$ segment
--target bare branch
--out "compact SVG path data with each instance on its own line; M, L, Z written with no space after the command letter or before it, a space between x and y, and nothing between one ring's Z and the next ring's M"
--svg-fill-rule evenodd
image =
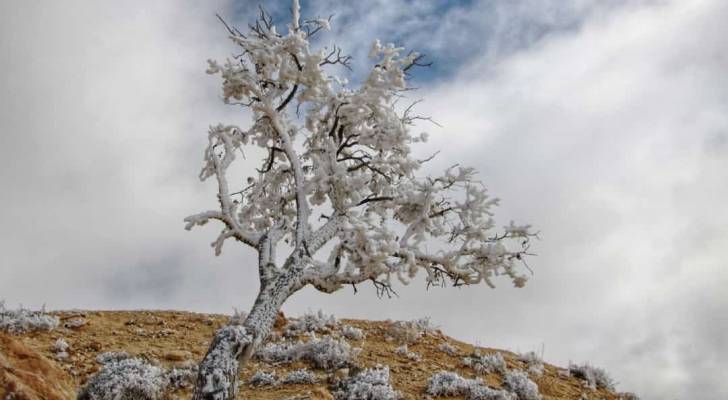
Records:
M325 57L323 61L319 63L319 66L330 65L341 65L350 70L352 70L351 66L351 62L352 58L350 55L342 55L342 49L334 45L330 53Z
M415 57L410 64L402 68L402 69L405 73L409 71L412 68L416 66L421 67L428 67L432 66L433 62L425 63L421 62L421 61L425 56L426 55L422 54Z
M390 201L394 199L393 197L389 196L381 196L377 197L375 196L371 196L364 199L357 203L357 206L363 205L372 202Z

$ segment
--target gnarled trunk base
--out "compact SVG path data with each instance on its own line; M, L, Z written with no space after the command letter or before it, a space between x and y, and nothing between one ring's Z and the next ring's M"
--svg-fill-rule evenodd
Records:
M279 275L261 281L261 288L254 305L246 319L242 325L228 325L218 330L215 335L208 351L200 365L193 400L234 400L238 390L238 378L240 370L270 333L275 322L277 314L284 301L297 289L298 275L293 271L287 271Z

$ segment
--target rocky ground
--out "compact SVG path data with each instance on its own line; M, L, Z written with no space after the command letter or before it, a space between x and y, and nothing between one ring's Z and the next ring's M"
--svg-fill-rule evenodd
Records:
M53 330L18 333L0 332L0 399L73 399L78 388L102 367L96 357L106 352L124 352L165 368L188 367L201 359L215 330L230 320L226 316L173 311L74 311L49 313L59 318L59 326ZM240 399L333 399L332 393L335 382L364 369L380 365L389 367L391 385L403 399L452 399L464 397L436 397L426 394L429 378L441 371L453 371L466 378L480 377L489 387L498 388L503 386L503 371L488 371L463 361L477 350L482 356L500 352L508 370L528 370L530 364L519 359L519 355L508 351L476 347L450 338L436 329L420 329L412 325L397 325L388 321L341 320L327 323L319 318L320 326L305 330L291 330L292 323L280 314L272 339L273 343L286 343L330 336L347 341L354 348L361 348L351 366L325 371L304 360L287 363L276 363L255 359L241 373L241 382L248 382L256 371L274 372L280 378L290 371L305 369L315 375L315 383L263 385L256 387L246 384L241 386ZM542 399L618 399L627 397L601 387L590 388L587 382L574 376L565 369L544 363L543 373L530 372L529 377L536 383ZM190 387L179 387L167 392L167 398L189 398ZM365 338L344 337L343 330L345 326L361 329Z

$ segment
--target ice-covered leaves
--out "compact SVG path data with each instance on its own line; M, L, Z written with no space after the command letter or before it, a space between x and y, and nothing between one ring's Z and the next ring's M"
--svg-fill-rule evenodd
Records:
M541 357L531 350L530 352L524 353L518 355L518 360L525 363L528 369L528 372L537 376L542 375L544 370L544 365Z
M132 356L125 352L104 352L97 356L96 361L103 366L96 374L91 377L78 393L78 400L150 400L163 399L166 390L171 390L191 387L197 374L198 369L196 364L190 363L174 366L168 370L153 364L144 359Z
M269 386L273 385L277 383L277 377L275 373L266 371L256 371L255 373L248 381L249 384L255 387L262 386Z
M491 388L485 385L481 379L467 379L454 372L441 371L432 376L428 381L428 385L426 390L427 394L437 397L445 397L462 396L469 400L516 400L516 395L503 390Z
M432 325L430 320L427 316L423 318L406 321L395 321L391 323L386 333L387 338L395 341L399 343L410 344L415 342L423 335L436 329Z
M290 372L283 377L281 381L282 384L314 384L317 380L317 376L311 371L304 369L299 369Z
M352 348L346 340L340 339L336 339L330 336L325 336L321 338L312 337L308 342L282 343L283 344L275 343L269 344L257 351L255 355L257 359L272 363L289 363L295 361L301 360L309 362L313 367L328 370L333 370L349 366L361 350L357 348Z
M335 386L333 393L336 400L396 400L402 397L400 393L394 390L389 382L390 376L390 372L389 367L379 365L373 368L366 369L357 374L352 377L339 381Z
M455 372L441 371L431 377L428 382L427 393L434 396L463 396L470 392L470 386L482 384L482 380L466 379Z
M164 372L160 367L154 366L138 358L129 358L120 360L111 360L105 364L99 372L90 378L86 384L79 392L78 400L156 400L161 399L169 382Z
M168 381L168 387L171 389L190 388L194 384L198 371L198 365L190 361L189 361L180 365L174 366L166 372L166 377Z
M412 361L420 361L421 357L416 353L412 351L410 351L407 344L405 344L395 349L395 353L401 356L403 356Z
M104 352L96 356L96 362L103 365L111 363L121 361L132 357L126 352L121 352L111 351L109 352Z
M491 373L500 373L502 374L506 372L506 364L501 352L482 354L478 350L463 358L463 365L473 368L477 372L482 374Z
M272 386L280 384L284 385L303 384L313 384L317 382L318 378L314 372L306 369L298 369L289 372L279 379L275 372L265 371L257 371L248 381L249 384L253 386Z
M14 310L6 309L3 301L0 301L0 331L5 331L12 334L37 331L50 331L58 327L60 318L46 314L44 310L38 311L34 311L21 307Z
M360 349L351 347L346 340L337 340L328 336L321 339L312 339L303 346L304 351L302 355L302 359L309 361L316 367L326 370L332 370L348 366L359 353Z
M438 350L450 355L454 355L457 354L457 350L454 346L447 342L442 343L438 345Z
M541 398L537 384L530 379L526 372L513 370L505 373L503 381L504 386L512 392L516 393L519 400L541 400Z
M287 334L294 335L305 333L325 332L335 328L338 324L338 320L332 315L326 315L320 310L316 313L307 313L300 317L296 318L291 318L287 326Z
M583 380L586 381L587 385L592 388L604 388L610 391L614 391L614 381L604 369L594 367L588 364L584 364L580 365L576 364L570 364L568 368L570 375Z
M363 340L365 336L365 334L362 329L348 325L344 325L341 329L341 334L347 339L356 341Z

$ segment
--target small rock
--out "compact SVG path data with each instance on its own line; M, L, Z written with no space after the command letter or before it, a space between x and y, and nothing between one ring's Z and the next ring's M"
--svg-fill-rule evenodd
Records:
M102 348L103 347L101 343L97 341L93 341L88 344L88 348L94 351L100 351Z
M86 319L81 317L74 317L64 322L63 326L68 329L77 329L84 326L88 323Z

